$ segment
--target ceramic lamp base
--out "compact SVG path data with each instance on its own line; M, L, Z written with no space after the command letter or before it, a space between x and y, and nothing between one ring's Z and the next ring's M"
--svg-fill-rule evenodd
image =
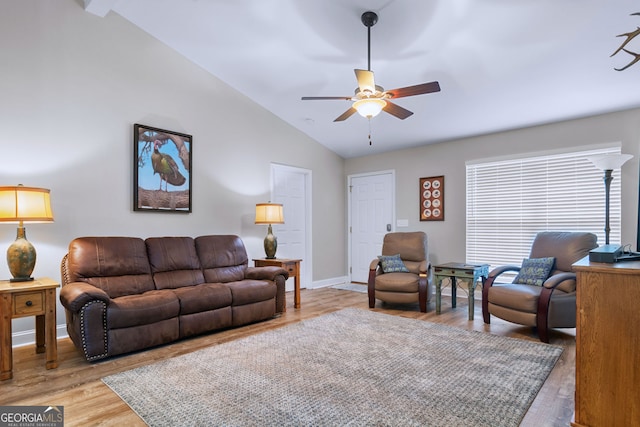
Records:
M24 227L18 227L17 238L10 246L7 251L7 262L13 278L9 281L14 282L29 281L34 279L30 276L34 269L36 261L36 251L32 244L26 239L26 235Z
M270 224L268 227L268 232L264 240L264 247L267 260L268 259L275 259L276 252L277 248L277 237L273 235L272 231L272 227Z

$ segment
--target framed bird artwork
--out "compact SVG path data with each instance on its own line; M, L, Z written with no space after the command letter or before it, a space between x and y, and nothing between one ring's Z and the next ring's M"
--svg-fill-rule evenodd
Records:
M192 209L192 136L177 132L152 127L139 124L134 124L134 211L181 212L191 213Z

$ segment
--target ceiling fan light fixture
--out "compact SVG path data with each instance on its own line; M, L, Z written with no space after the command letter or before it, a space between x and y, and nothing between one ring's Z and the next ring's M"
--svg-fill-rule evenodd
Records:
M388 91L375 84L374 74L371 70L371 27L376 24L378 17L375 12L367 11L362 14L361 19L367 30L367 69L354 69L358 86L354 91L354 97L334 96L302 97L301 100L342 100L353 101L352 106L333 121L342 122L358 112L360 116L370 119L376 116L383 110L387 113L403 121L414 113L388 100L436 92L440 92L440 87L437 81L393 89Z
M358 112L362 116L366 118L371 118L377 116L387 104L385 100L376 98L366 98L354 102L353 106Z

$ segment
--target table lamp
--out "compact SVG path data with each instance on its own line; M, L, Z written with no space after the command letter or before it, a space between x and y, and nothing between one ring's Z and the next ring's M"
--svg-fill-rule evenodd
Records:
M277 248L277 238L273 235L272 228L272 224L284 224L283 205L274 203L263 203L261 204L256 204L255 224L268 224L268 231L264 241L264 247L267 259L274 259Z
M621 168L624 163L633 157L631 154L606 154L604 155L592 156L588 158L596 167L604 172L605 194L605 244L609 246L610 227L610 223L609 219L610 215L610 186L613 179L612 174L613 170Z
M9 247L7 251L7 260L10 271L13 277L10 281L17 282L34 280L31 276L35 266L36 258L36 252L34 247L26 238L24 223L32 223L53 222L53 216L50 201L50 189L27 187L21 185L15 186L8 186L0 187L0 222L18 223L17 238Z

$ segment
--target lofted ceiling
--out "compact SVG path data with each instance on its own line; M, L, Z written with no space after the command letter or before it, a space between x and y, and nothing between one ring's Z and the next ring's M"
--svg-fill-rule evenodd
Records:
M610 57L625 39L617 36L640 27L639 4L631 0L181 0L84 0L86 11L103 16L110 12L117 13L340 156L349 158L512 129L640 107L640 63L617 72L634 58L624 51ZM367 69L367 28L360 22L363 11L375 11L380 19L371 29L371 67L378 85L391 89L438 80L441 92L398 99L393 102L415 113L403 121L384 112L370 121L356 114L341 123L332 121L352 105L346 100L301 101L302 96L352 96L357 84L353 69ZM640 37L627 45L628 50L640 52Z

